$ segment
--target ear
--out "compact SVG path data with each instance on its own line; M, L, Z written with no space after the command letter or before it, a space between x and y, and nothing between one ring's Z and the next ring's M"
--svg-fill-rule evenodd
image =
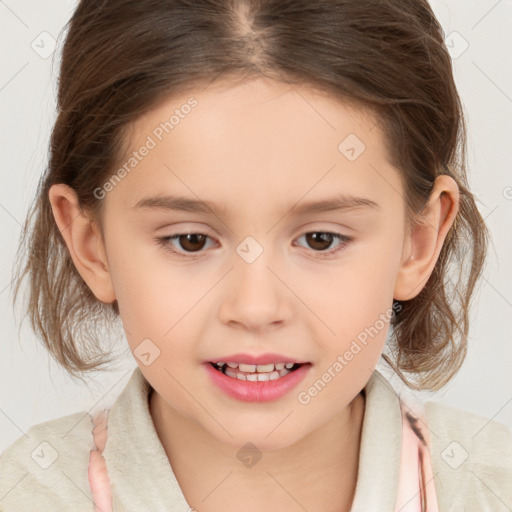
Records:
M49 198L56 223L64 239L75 267L96 297L104 303L111 303L116 299L108 267L104 242L99 227L85 215L79 204L76 193L73 189L64 184L56 184L49 189Z
M432 273L447 235L455 219L459 209L459 188L454 179L446 175L440 175L436 179L427 204L424 209L411 225L405 237L401 263L397 275L394 292L394 299L405 301L413 298L420 293Z

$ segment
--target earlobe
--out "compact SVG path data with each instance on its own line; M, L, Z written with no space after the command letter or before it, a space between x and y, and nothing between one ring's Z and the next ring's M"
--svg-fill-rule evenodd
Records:
M446 237L456 218L459 208L459 189L454 179L446 175L442 175L437 177L430 195L429 200L423 211L406 235L402 257L395 284L394 299L403 301L411 299L419 294L427 282L434 269Z
M106 253L101 235L98 226L89 219L80 208L76 193L73 189L64 184L56 184L49 189L49 199L57 226L64 239L75 267L96 297L104 303L111 303L116 299L106 259Z

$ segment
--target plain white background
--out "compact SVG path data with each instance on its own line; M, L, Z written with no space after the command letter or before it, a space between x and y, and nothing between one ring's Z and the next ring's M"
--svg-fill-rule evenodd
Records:
M55 0L40 2L34 0L0 1L2 65L0 71L1 128L0 218L1 240L0 264L0 318L1 332L0 385L0 452L28 430L31 425L81 411L96 411L112 404L123 388L136 365L121 332L118 343L120 358L119 367L110 374L96 373L88 386L75 383L51 360L25 321L20 332L17 322L23 314L18 308L15 317L12 305L11 276L20 230L47 160L47 150L51 127L55 117L55 97L62 29L72 13L75 2L70 0ZM468 356L460 372L443 390L435 393L424 392L415 395L424 400L434 400L493 419L512 427L512 341L510 333L512 312L512 146L512 0L432 0L431 4L445 31L454 63L455 77L464 106L468 125L469 175L470 187L479 200L478 206L490 229L493 239L484 276L478 287L471 315L472 320ZM397 389L402 390L401 382L379 365ZM55 61L52 66L52 39L58 40Z

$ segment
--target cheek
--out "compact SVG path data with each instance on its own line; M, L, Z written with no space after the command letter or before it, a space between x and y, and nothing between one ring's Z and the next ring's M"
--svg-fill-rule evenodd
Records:
M179 267L174 267L165 260L165 255L159 254L159 249L148 246L129 249L123 239L112 242L112 248L109 254L109 263L112 281L119 307L120 314L130 346L134 349L145 337L153 340L160 346L178 330L180 322L200 296L199 291L194 292L194 288Z
M360 330L370 326L391 307L394 285L394 280L397 270L397 253L385 240L378 240L363 247L362 244L354 251L341 258L336 264L331 266L329 271L324 271L314 276L314 286L311 286L311 276L302 283L302 296L310 307L334 331L339 339L355 336Z

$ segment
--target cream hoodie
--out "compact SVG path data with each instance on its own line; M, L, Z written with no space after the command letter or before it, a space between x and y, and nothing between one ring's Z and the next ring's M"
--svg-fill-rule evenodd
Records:
M424 405L430 433L432 467L440 512L512 512L512 431L500 423L472 413L430 401ZM88 479L89 452L95 448L92 435L92 418L88 412L80 412L35 425L3 452L0 458L0 512L93 512L94 506ZM149 410L148 397L150 386L137 366L126 386L110 409L108 425L108 440L103 455L106 461L111 485L114 512L191 512L156 432ZM382 374L375 370L365 388L366 402L361 441L358 477L352 512L389 512L394 510L397 494L402 429L399 396Z

